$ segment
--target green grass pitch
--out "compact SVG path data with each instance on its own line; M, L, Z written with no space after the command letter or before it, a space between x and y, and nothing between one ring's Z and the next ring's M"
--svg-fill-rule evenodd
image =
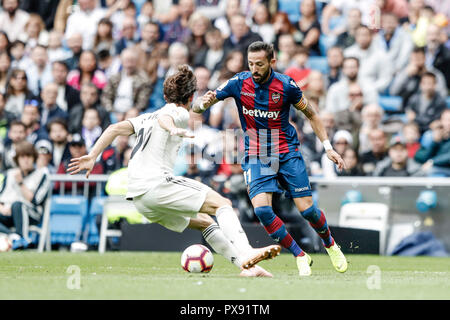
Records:
M154 299L175 300L186 299L201 300L216 299L251 300L256 299L267 300L338 299L450 299L450 258L412 257L389 257L362 255L348 255L349 269L342 275L334 271L327 255L317 254L313 256L313 276L299 279L294 258L288 254L282 254L273 260L264 261L260 264L274 274L274 278L240 278L238 269L226 261L223 257L216 255L214 269L208 274L190 274L180 268L180 253L142 252L111 252L101 255L95 252L80 253L56 252L40 254L26 251L0 253L0 299Z

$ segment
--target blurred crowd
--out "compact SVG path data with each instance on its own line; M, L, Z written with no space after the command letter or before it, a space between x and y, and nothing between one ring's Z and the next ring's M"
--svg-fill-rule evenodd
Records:
M188 64L196 75L198 86L197 96L214 89L237 73L247 69L246 49L251 42L262 40L273 44L276 51L276 70L293 78L320 115L335 149L346 161L348 168L340 173L324 154L322 145L303 116L292 109L291 123L297 128L302 151L312 176L450 176L450 114L448 93L450 86L450 0L174 0L27 0L2 0L0 16L0 143L1 169L5 171L16 168L16 149L25 141L33 144L37 153L35 159L36 168L45 168L51 173L65 173L69 158L85 155L108 125L143 113L156 111L164 105L163 82L182 64ZM189 126L197 137L185 142L174 173L203 181L234 200L237 208L250 208L238 156L243 148L238 114L233 99L228 99L218 103L201 115L192 113ZM109 174L127 166L134 140L133 136L118 138L99 158L92 174Z

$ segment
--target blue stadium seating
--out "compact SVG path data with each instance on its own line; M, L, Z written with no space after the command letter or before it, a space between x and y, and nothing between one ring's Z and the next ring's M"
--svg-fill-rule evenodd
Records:
M301 0L278 0L278 10L287 13L289 17L289 19L293 24L297 24L300 17L301 16L300 9ZM322 11L325 5L323 1L319 0L316 0L316 10L319 21L321 20L321 17Z
M336 42L336 37L331 36L327 36L323 34L321 34L319 38L319 44L320 52L322 56L326 56L327 54L328 49L333 46Z
M379 103L380 105L385 111L390 112L397 112L401 111L402 107L402 97L398 96L379 96Z
M108 197L104 196L96 197L92 198L89 210L89 214L87 224L88 231L87 240L88 245L98 245L99 241L99 231L96 224L96 217L103 214L103 209L105 201Z
M83 222L86 220L88 211L88 200L82 196L61 196L55 195L51 197L50 208L50 220L51 242L53 244L70 245L72 242L80 240L83 227Z
M327 74L328 72L328 65L327 58L325 57L316 56L313 56L309 57L307 62L306 65L308 67L311 69L319 71L323 74Z
M450 108L450 97L449 95L446 99L447 108Z
M300 6L301 0L279 0L278 3L278 10L287 13L291 22L291 23L296 24L298 21L300 17Z

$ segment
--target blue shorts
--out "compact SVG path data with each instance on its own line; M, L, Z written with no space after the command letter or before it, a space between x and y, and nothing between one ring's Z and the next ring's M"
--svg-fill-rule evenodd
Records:
M276 192L280 193L285 191L285 196L289 198L297 198L311 196L311 188L308 177L305 164L300 152L296 151L267 157L245 156L242 163L242 167L244 171L244 176L248 189L250 199L261 193L269 193Z

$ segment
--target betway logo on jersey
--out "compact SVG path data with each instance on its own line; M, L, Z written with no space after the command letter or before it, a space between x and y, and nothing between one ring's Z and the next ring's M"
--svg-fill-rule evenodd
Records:
M280 111L268 111L256 109L248 109L244 106L242 107L243 113L244 115L248 115L254 117L258 117L272 119L276 120L278 117L280 113Z

